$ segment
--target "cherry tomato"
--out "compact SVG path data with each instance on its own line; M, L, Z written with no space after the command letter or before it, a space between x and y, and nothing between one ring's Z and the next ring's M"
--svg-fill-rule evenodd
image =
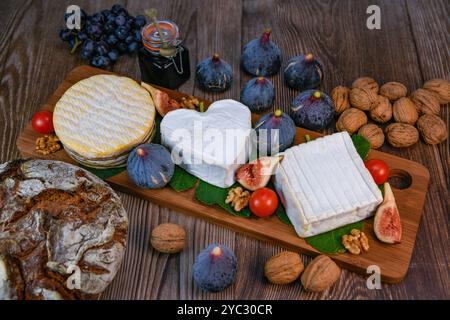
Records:
M367 168L368 169L374 180L377 185L380 185L387 181L389 176L389 168L387 164L383 161L378 159L372 159L365 162L366 169Z
M275 212L278 205L278 198L275 192L268 188L262 188L253 192L250 198L249 202L249 206L252 213L259 217L267 217L271 215Z
M40 111L35 113L32 119L32 126L35 131L42 134L48 134L54 132L53 122L52 117L53 119L53 113L49 111Z

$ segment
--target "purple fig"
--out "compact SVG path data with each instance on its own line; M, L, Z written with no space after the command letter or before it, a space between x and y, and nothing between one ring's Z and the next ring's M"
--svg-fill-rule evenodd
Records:
M196 76L197 82L200 88L205 91L218 92L222 92L226 90L231 86L232 78L232 69L230 65L219 57L219 54L215 53L211 58L207 58L197 65L196 70Z
M241 63L244 70L250 74L257 76L268 76L276 74L279 70L281 65L281 49L272 41L270 39L271 30L267 29L260 38L256 38L247 43L243 48L241 56Z
M285 80L289 87L299 90L304 91L304 90L317 89L319 88L322 82L323 78L323 66L321 62L315 58L313 54L308 54L306 55L301 55L293 57L289 59L284 70L284 76Z
M270 80L266 78L262 77L257 77L259 78L254 78L247 82L241 93L240 101L244 104L249 107L252 112L261 112L270 109L273 105L275 98L275 91L274 86Z
M323 92L312 90L307 90L298 95L293 101L291 105L292 118L297 126L306 128L312 130L324 130L331 122L334 115L334 106L330 97Z

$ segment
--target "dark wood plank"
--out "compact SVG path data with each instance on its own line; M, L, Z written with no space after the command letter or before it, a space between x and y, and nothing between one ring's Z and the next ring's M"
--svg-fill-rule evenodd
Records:
M433 178L429 188L421 231L418 236L420 247L416 249L412 262L412 266L417 277L435 284L435 288L428 293L429 298L438 298L441 292L450 297L450 274L447 269L450 264L448 246L437 246L433 244L438 239L449 239L450 225L450 197L449 188L450 184L449 163L450 143L448 139L443 143L436 146L420 145L420 160L428 167ZM448 32L450 28L450 1L429 1L425 2L413 0L405 2L411 24L411 30L415 43L418 61L421 72L423 82L435 78L441 78L450 79L450 36ZM450 112L449 105L441 107L441 116L449 127L450 124ZM420 284L412 281L408 284L409 290L416 292L419 288Z

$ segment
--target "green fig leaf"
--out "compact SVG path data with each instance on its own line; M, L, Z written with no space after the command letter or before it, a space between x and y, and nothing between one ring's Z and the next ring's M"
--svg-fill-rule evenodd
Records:
M172 178L169 183L170 187L176 191L178 192L182 192L190 189L194 187L197 183L199 179L178 166L175 166L174 174L173 174Z
M281 203L280 201L278 205L278 206L275 212L278 218L284 223L288 225L292 226L292 224L290 220L285 211L285 209Z
M355 147L362 160L365 160L370 150L370 144L368 140L364 137L358 134L356 134L352 136L352 140Z
M329 254L333 254L344 253L346 250L342 243L342 236L350 233L351 230L354 229L362 230L364 226L364 221L359 221L330 231L325 233L320 234L315 236L305 238L305 241L314 248L322 253Z
M196 199L203 203L207 205L217 205L228 212L236 216L246 217L250 217L251 214L249 208L247 207L238 212L229 204L225 203L226 198L230 189L240 186L237 183L229 188L221 188L210 184L202 180L200 180L195 193Z

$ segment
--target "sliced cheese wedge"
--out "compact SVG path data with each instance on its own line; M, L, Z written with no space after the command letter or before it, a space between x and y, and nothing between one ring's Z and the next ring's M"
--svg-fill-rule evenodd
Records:
M289 148L284 153L284 158L275 174L275 185L286 209L287 214L294 226L297 233L300 237L307 237L322 233L369 217L382 201L382 195L356 150L348 133L342 132L320 138L313 141Z

